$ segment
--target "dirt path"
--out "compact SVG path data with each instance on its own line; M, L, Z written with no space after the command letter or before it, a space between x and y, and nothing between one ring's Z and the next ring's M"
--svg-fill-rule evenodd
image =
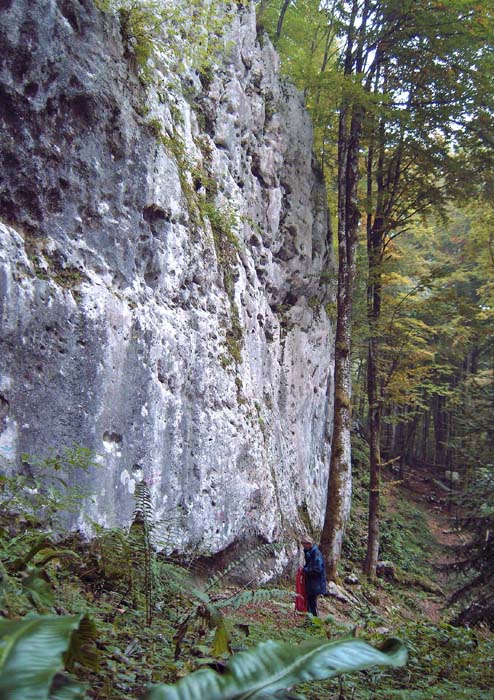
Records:
M424 612L432 622L439 623L443 616L443 611L448 595L452 590L453 577L443 566L452 563L455 559L455 548L465 542L464 535L456 529L456 516L451 510L447 491L439 485L444 482L443 474L437 468L429 467L415 467L405 474L404 484L409 491L411 498L424 513L433 539L438 546L433 558L429 560L435 571L435 580L444 593L444 597L432 596L423 601Z

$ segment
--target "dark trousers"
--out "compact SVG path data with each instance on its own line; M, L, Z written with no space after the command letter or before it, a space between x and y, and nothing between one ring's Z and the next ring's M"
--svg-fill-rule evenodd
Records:
M317 594L308 594L307 597L308 608L308 612L312 614L314 616L318 616L317 607Z

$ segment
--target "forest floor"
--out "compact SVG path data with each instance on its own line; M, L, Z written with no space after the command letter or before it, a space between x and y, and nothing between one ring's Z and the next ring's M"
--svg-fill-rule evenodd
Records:
M367 700L371 698L413 700L494 700L494 635L486 629L473 630L455 627L449 624L455 613L448 600L460 583L450 566L455 560L460 546L465 544L467 538L457 527L457 516L452 507L443 475L430 467L408 469L401 478L389 473L383 484L384 499L382 543L386 577L371 583L366 581L360 570L362 551L351 547L343 564L338 597L319 597L319 618L310 625L286 603L272 600L261 607L247 606L234 618L250 628L251 639L255 641L268 637L297 642L318 634L333 638L351 633L377 644L387 636L400 637L409 648L409 661L405 669L371 671L347 676L343 680L322 682L300 687L306 697L312 700ZM363 525L363 514L356 513L355 519ZM350 534L358 540L358 524Z
M346 541L340 579L333 595L319 598L319 618L311 618L294 611L294 581L278 582L277 587L255 592L263 602L221 607L222 602L239 591L221 580L198 600L169 562L155 558L153 619L149 620L149 607L142 592L144 559L128 549L129 536L117 531L105 531L89 545L71 537L57 545L70 553L38 566L46 583L34 590L23 572L11 573L8 582L9 602L5 598L0 611L6 617L17 617L32 611L63 614L85 612L97 623L99 669L76 668L77 675L88 684L87 696L95 700L138 700L149 683L175 683L179 678L205 665L224 666L230 653L249 648L269 638L298 645L313 638L332 639L355 635L377 646L389 637L400 637L410 652L406 667L392 670L377 668L338 679L299 685L296 690L309 700L494 700L494 634L485 628L465 629L450 625L455 612L447 602L459 582L445 566L455 560L455 548L466 540L456 528L456 519L440 474L418 467L399 477L389 471L383 482L383 505L381 517L381 558L387 562L383 577L369 583L360 571L365 547L366 476L356 473L353 510ZM10 561L27 561L26 551L39 537L39 531L26 535L26 520L19 524L11 520L2 524L5 534L11 537ZM231 650L215 648L216 631L209 629L212 611L220 612Z
M405 488L408 493L410 500L416 503L418 508L423 510L427 527L436 546L434 555L429 562L434 572L434 578L446 596L453 591L457 583L456 578L447 568L455 561L457 549L465 544L467 539L465 534L458 526L457 514L446 489L440 485L447 486L444 482L443 472L429 465L425 468L416 467L409 471L405 478ZM440 623L447 611L447 607L444 602L431 597L423 602L424 612L433 623Z

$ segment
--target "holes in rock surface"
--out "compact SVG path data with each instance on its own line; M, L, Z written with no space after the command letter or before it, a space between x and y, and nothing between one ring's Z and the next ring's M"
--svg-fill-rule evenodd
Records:
M144 275L144 279L147 285L151 287L155 287L159 282L159 271L149 265L146 268Z
M0 431L5 430L7 423L7 418L10 408L9 402L4 396L0 395Z
M107 443L117 445L121 445L123 441L123 439L122 435L116 432L110 431L105 431L103 434L103 441Z
M62 14L69 23L73 30L77 33L80 31L78 19L74 9L73 1L63 0L60 3L60 10Z
M90 126L97 120L96 116L98 111L95 99L88 95L80 94L72 96L62 95L59 100L51 98L47 101L46 113L50 116L54 116L65 115L63 119L63 124L60 122L60 127L64 126L67 132L67 127L71 122L76 124L78 128Z
M77 76L74 75L70 77L69 83L70 87L80 89L84 86L83 85Z
M285 196L286 195L290 195L292 192L292 188L290 184L288 182L281 180L281 184L283 188Z
M126 141L124 133L117 127L113 127L106 135L107 148L115 160L122 160L126 154ZM128 199L124 200L124 205L129 207L132 206L132 201Z
M0 117L18 131L20 122L18 112L18 108L11 95L7 93L0 85Z
M25 86L24 91L24 95L27 97L32 98L36 96L38 92L39 86L36 82L30 82Z
M4 196L0 196L0 217L5 224L17 224L19 211L14 202L10 198L8 193ZM30 236L36 236L37 231L33 225L29 222L23 221L22 224L24 232Z
M259 155L258 157L257 154L254 154L252 159L251 170L252 174L262 182L264 182L264 179L261 172L261 167Z
M93 99L83 95L79 95L72 98L69 103L73 116L78 120L90 124L93 122L94 110L95 105Z
M288 306L293 306L297 304L297 296L290 292L285 295L282 304Z
M52 117L56 116L57 112L57 101L53 98L52 97L47 100L45 108L45 112L48 117Z
M50 211L57 212L62 211L62 202L61 195L58 189L54 188L50 188L47 193L46 198L47 205Z
M14 153L10 152L6 152L3 158L3 170L12 169L19 169L20 167L19 161L17 157Z
M166 211L162 208L155 204L153 204L144 208L142 212L144 218L148 223L153 224L163 221L170 221L170 212Z
M21 82L28 73L31 67L32 59L32 54L28 47L23 47L17 49L16 55L16 59L13 65L12 73L17 82Z
M42 220L42 209L39 202L38 194L34 191L25 188L21 188L15 191L15 197L16 203L29 213L35 220Z

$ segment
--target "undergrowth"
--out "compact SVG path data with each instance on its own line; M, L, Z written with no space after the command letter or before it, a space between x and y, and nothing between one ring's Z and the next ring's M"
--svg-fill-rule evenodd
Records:
M413 581L419 575L433 579L434 573L429 564L431 536L420 509L410 506L400 488L387 489L383 555L392 560L399 574L395 579L367 583L359 572L356 584L343 583L348 599L346 603L329 597L320 599L321 618L307 618L294 613L292 582L274 589L237 588L228 584L232 566L242 566L241 559L222 572L191 571L190 564L159 551L155 543L173 532L173 523L153 523L152 504L144 482L137 489L134 515L128 529L96 529L92 542L52 527L59 519L51 489L33 488L15 500L12 491L15 479L33 479L32 475L3 478L0 500L11 509L0 508L0 613L6 619L17 619L29 613L83 614L96 624L97 636L79 662L73 664L72 674L87 684L89 697L99 700L136 700L150 683L171 683L203 666L221 669L231 655L269 639L300 645L309 640L335 639L353 634L378 644L389 635L402 637L409 650L409 662L404 669L373 669L335 679L302 684L296 689L310 700L368 700L372 698L417 700L461 698L491 700L494 683L494 637L481 628L473 630L448 625L450 612L445 608L442 622L428 620L424 604L433 599L446 602ZM54 470L56 489L65 489L62 469L83 469L90 457L81 451L53 458L49 465L36 462L38 470ZM352 536L362 536L364 498L354 501ZM347 545L343 571L358 571L357 549ZM357 478L357 495L366 480ZM73 504L73 494L67 491L67 502ZM37 511L27 507L35 501ZM260 549L256 556L269 554ZM43 507L44 498L50 508Z

